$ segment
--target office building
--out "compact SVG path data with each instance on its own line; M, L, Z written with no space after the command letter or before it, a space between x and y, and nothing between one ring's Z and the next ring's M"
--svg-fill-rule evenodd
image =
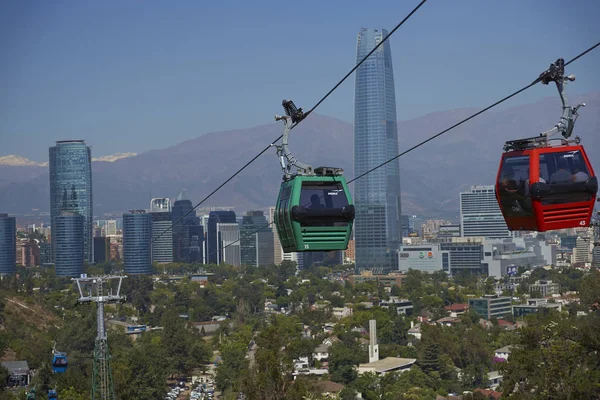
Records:
M579 236L576 240L576 246L573 252L573 264L589 264L592 260L592 256L593 240L586 236Z
M410 229L410 217L407 215L401 215L401 221L402 233L402 237L408 237L411 232Z
M267 220L262 211L248 211L246 215L242 217L240 232L241 263L245 265L254 266L267 266L274 263L274 237L273 232Z
M117 221L115 220L107 220L105 226L105 236L113 236L117 235L118 232L117 227Z
M469 299L469 309L474 311L484 319L489 320L493 317L501 318L512 313L512 303L510 297L504 297L496 295L485 295L481 298Z
M150 242L151 243L153 232L153 225L152 214L148 214L143 210L131 210L129 213L123 214L123 250L124 266L126 274L153 274Z
M49 266L53 264L52 248L52 244L47 242L43 242L41 243L40 244L40 262L42 266Z
M469 242L465 241L440 243L440 249L442 252L442 269L449 274L454 275L462 271L466 271L472 273L482 273L483 246L482 242L477 242L473 241ZM463 238L457 238L458 241Z
M555 282L554 283L550 280L538 280L533 284L529 284L529 290L530 294L538 291L541 295L543 297L551 296L555 294L560 294L560 284Z
M443 259L448 260L449 256L449 251L442 251L440 248L440 244L421 244L419 245L404 245L399 247L399 264L398 268L400 272L406 272L410 269L425 272L443 271Z
M16 264L16 221L15 217L10 217L5 213L0 213L0 274L12 274L15 272Z
M376 281L378 285L382 285L386 287L398 286L402 286L406 276L398 272L389 273L385 275L373 274L372 271L366 270L362 270L360 274L355 275L351 275L348 277L348 281L353 287L354 285L372 281Z
M99 237L94 236L93 240L94 262L97 264L108 262L110 258L110 239L106 237L99 236Z
M53 218L52 236L54 240L54 254L56 273L57 276L62 276L79 277L84 271L85 249L85 238L83 234L85 230L85 217L73 211L63 211Z
M173 245L173 260L176 262L183 262L190 263L203 261L204 233L204 229L200 222L200 218L198 218L193 210L193 206L191 201L186 199L179 199L173 204L172 213L172 224L174 224L172 229Z
M223 257L220 253L220 245L218 239L217 223L237 223L235 211L210 211L207 226L207 233L206 237L207 245L207 249L206 264L219 264Z
M394 82L390 44L388 39L357 70L355 76L354 149L354 176L358 176L398 155L398 138ZM356 269L374 269L389 271L397 268L397 251L402 236L399 161L395 160L359 179L354 185L354 200L356 211L354 229ZM356 59L358 63L389 33L383 29L372 29L362 28L358 35Z
M217 252L218 258L217 263L223 263L235 266L241 266L240 232L240 228L238 222L232 223L217 223L216 229L219 246L219 251Z
M472 186L470 191L460 193L460 201L461 237L480 237L493 238L512 237L511 233L508 229L501 211L498 205L495 195L495 189L492 184L487 186Z
M55 234L55 219L63 212L74 212L80 215L83 219L82 231L68 235L60 235L60 239L76 237L83 240L84 260L89 263L93 263L92 239L93 223L91 155L91 150L83 140L66 140L57 142L55 146L49 148L50 213L52 228L52 248L55 253L60 248L62 252L67 248L75 248L79 244L57 243L59 236ZM70 267L56 265L58 270L67 271Z
M169 263L173 262L173 232L171 228L172 222L172 214L170 200L167 198L153 198L150 204L150 211L152 223L152 238L151 253L153 262L162 263Z

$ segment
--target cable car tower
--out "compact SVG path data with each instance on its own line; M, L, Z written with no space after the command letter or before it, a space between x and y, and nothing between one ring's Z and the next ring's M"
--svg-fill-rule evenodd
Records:
M127 276L113 276L87 277L83 274L81 278L72 278L77 284L80 295L78 300L78 304L97 303L97 336L95 341L94 358L93 376L91 396L91 400L115 400L112 374L110 366L110 356L105 326L104 319L104 304L121 303L125 302L126 297L120 295L122 280ZM104 284L114 279L118 279L118 285L115 294L109 289L105 295Z

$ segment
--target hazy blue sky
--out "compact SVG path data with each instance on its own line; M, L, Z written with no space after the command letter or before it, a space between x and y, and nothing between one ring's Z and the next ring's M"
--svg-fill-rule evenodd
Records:
M59 139L85 139L93 148L93 156L166 147L207 132L255 126L271 122L274 113L282 113L281 100L288 97L307 110L355 64L356 35L361 27L393 28L419 1L413 0L356 1L352 0L259 1L88 1L41 1L7 0L0 2L0 156L16 153L37 161L48 161L48 147ZM587 0L430 0L391 38L399 119L409 119L435 111L485 105L530 82L557 57L568 59L600 40L600 2ZM570 94L600 91L600 48L567 70L579 79L569 87ZM349 80L319 108L317 112L349 121L353 119L353 78ZM554 89L539 85L507 105L516 105L555 95Z

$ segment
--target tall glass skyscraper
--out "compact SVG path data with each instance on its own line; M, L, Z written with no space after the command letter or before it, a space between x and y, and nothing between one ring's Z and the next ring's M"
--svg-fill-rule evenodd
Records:
M356 177L399 154L394 83L390 45L388 39L357 69L355 77L354 150L354 173ZM354 199L356 210L354 229L356 266L357 270L366 269L376 269L384 272L397 268L397 252L401 239L401 209L399 163L395 160L356 181L354 185ZM364 58L387 34L387 30L362 28L358 35L357 48L357 62Z
M132 210L128 213L123 214L123 241L124 267L126 274L152 274L151 247L150 245L152 236L152 220L151 215L142 210Z
M55 256L56 276L64 276L79 277L84 271L84 251L85 239L82 234L84 230L85 219L81 214L71 211L61 211L60 215L53 217L52 234L53 240L56 244L54 252Z
M59 238L55 234L55 219L64 211L77 213L83 217L83 224L82 231L76 234L84 241L84 260L89 263L93 263L92 240L93 229L92 220L93 213L92 202L91 148L87 146L83 140L66 140L64 141L57 141L55 146L49 148L50 197L52 234L52 246L56 262L56 250L59 244L55 241ZM63 270L63 266L56 264L57 271ZM76 237L70 235L67 237Z
M202 262L203 258L204 236L204 229L194 211L193 206L191 201L186 199L179 199L173 204L172 213L172 224L174 224L172 229L173 245L173 261L178 262L186 262L190 263L197 262ZM182 217L182 221L178 222Z
M16 221L15 217L9 217L8 214L2 213L0 216L0 274L14 274L16 265Z
M152 222L152 237L151 256L153 262L164 263L169 263L173 262L173 232L170 228L172 224L172 214L170 200L167 198L155 198L151 200L150 207Z

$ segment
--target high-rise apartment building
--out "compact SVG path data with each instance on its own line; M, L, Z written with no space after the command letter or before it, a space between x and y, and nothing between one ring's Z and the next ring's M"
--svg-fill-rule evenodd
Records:
M123 247L124 269L127 274L152 274L153 270L152 265L151 248L150 244L152 239L153 229L152 215L147 213L143 210L132 210L128 213L123 214Z
M0 274L12 274L15 272L16 262L16 221L15 217L10 217L5 213L0 213Z
M390 44L389 39L373 53L356 71L355 80L354 147L354 175L358 176L397 155L398 151L398 141L394 81ZM357 270L375 268L384 272L397 268L397 252L401 239L401 209L399 163L395 160L356 181L354 188L354 200L356 211L354 227L356 266ZM362 28L358 35L356 60L360 61L388 34L385 29L372 29Z
M105 236L112 236L117 235L117 221L115 220L108 220L106 221L105 230Z
M57 276L62 276L79 277L84 271L85 247L86 243L85 238L82 234L85 230L85 217L77 212L71 211L61 211L61 213L53 218L52 235L54 242L54 253L56 273Z
M56 233L54 219L64 212L75 212L82 216L83 220L82 231L66 235L62 235L61 239L78 237L83 240L84 262L93 263L92 239L93 225L91 153L91 149L87 146L83 140L66 140L57 142L55 146L49 148L50 207L52 230L52 248L56 258L56 251L60 248L74 247L75 245L56 243L59 237ZM69 261L69 265L56 265L57 271L64 271L71 270L73 264Z
M509 231L497 202L495 195L495 189L493 185L486 185L482 186L472 186L470 191L460 193L460 211L461 237L482 237L493 238L512 237L511 232Z
M172 224L172 214L170 200L167 198L155 198L151 200L150 209L152 224L152 235L151 256L153 262L164 263L169 263L173 262L173 232L170 228Z
M243 215L240 231L241 238L240 242L241 250L241 263L245 265L254 266L266 266L274 263L274 238L272 230L269 225L267 219L262 211L248 211L244 217Z

